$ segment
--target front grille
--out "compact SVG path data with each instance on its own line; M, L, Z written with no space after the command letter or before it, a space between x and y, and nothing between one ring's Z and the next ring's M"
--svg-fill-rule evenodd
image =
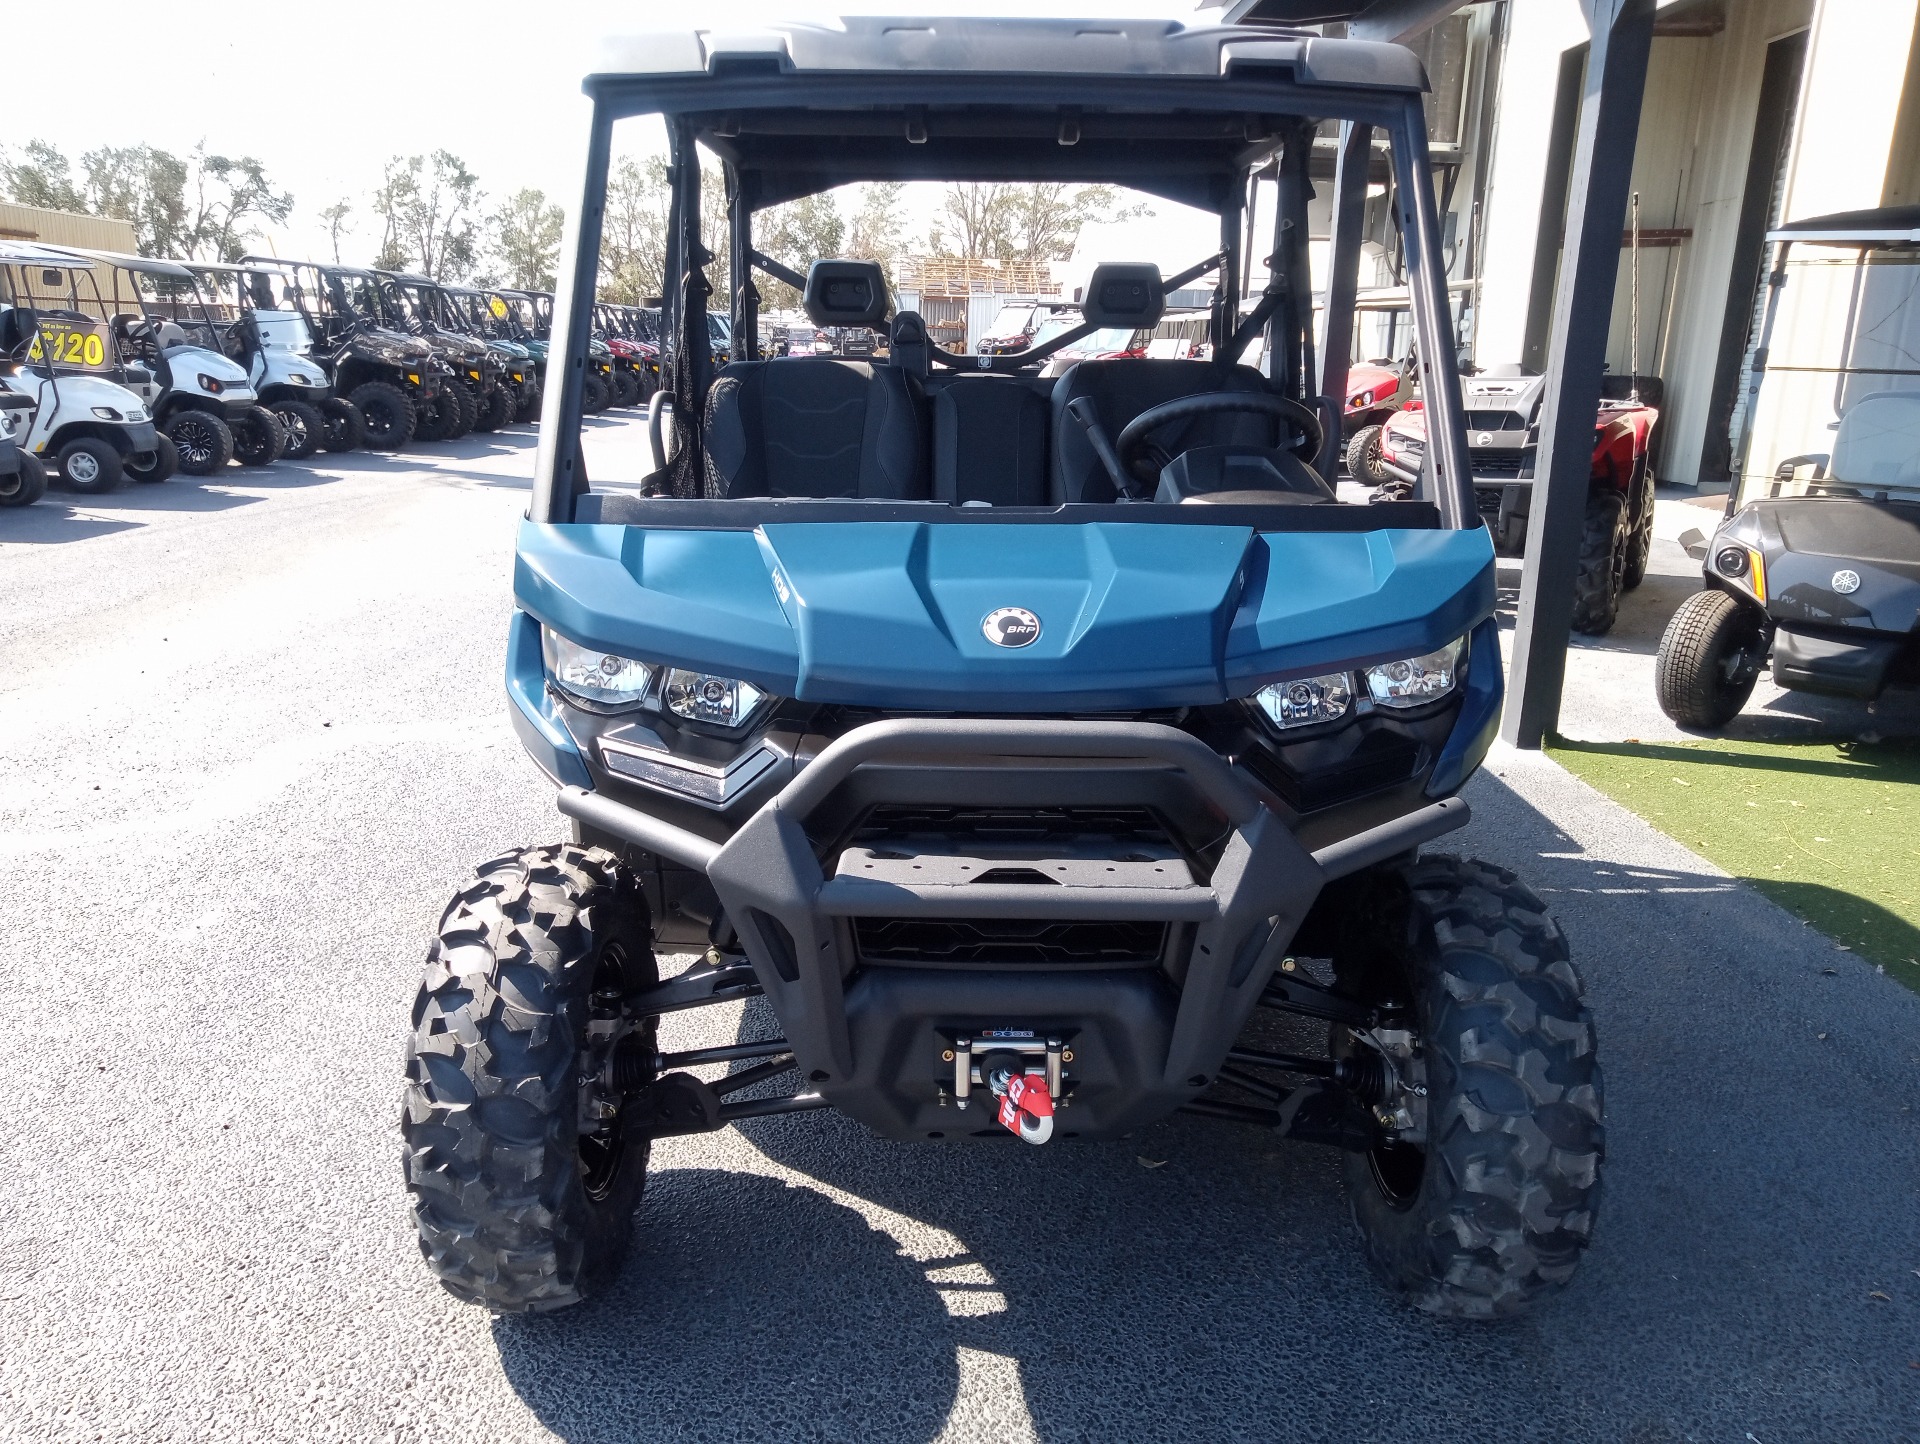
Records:
M1526 429L1526 419L1521 413L1503 410L1470 410L1465 413L1465 425L1468 430L1496 432L1507 431L1522 431Z
M1509 478L1516 479L1532 476L1533 456L1530 452L1514 450L1499 452L1479 452L1472 455L1471 462L1475 481L1488 478Z
M860 918L852 924L858 957L863 963L932 966L1122 967L1158 964L1165 952L1168 925L1162 922L995 919Z
M1165 849L1173 842L1165 825L1146 807L1050 807L1023 809L972 806L891 804L871 809L850 839L856 844L877 846L889 839L936 837L951 845L964 842L1015 844L1035 848L1112 841L1124 850L1128 842Z

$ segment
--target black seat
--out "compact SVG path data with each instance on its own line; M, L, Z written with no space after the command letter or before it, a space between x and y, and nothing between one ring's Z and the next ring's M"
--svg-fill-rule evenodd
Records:
M1068 369L1055 384L1052 411L1054 437L1052 495L1057 502L1114 502L1118 491L1080 425L1067 414L1066 407L1079 397L1090 397L1109 438L1116 438L1135 417L1164 402L1204 392L1260 392L1268 389L1265 379L1251 367L1235 366L1223 370L1204 360L1145 359L1087 360ZM1200 445L1275 445L1274 425L1262 416L1246 413L1224 413L1170 425L1155 438L1168 453ZM1153 478L1142 477L1150 488Z
M708 495L719 497L862 498L928 500L928 448L924 397L917 381L897 366L810 357L733 363L721 369L710 390L705 421ZM808 315L817 327L884 325L888 302L884 273L877 262L816 261L810 270L804 299Z
M984 503L995 506L1043 506L1049 504L1048 479L1049 393L1053 383L1031 378L956 375L937 379L932 386L933 498L954 505Z

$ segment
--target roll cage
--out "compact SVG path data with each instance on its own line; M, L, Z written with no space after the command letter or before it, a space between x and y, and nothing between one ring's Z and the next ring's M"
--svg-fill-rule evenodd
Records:
M925 20L913 24L846 18L832 27L795 25L753 35L678 34L615 43L584 87L593 104L584 187L551 334L565 384L550 391L530 517L565 523L588 486L577 440L614 122L651 113L665 121L670 181L663 332L677 452L698 461L702 410L713 375L706 268L712 253L701 229L702 149L718 159L725 193L733 355L759 354L757 270L791 284L803 278L755 249L754 217L760 210L846 184L873 181L1113 183L1214 213L1219 219L1219 252L1178 277L1163 278L1165 289L1214 276L1208 338L1215 354L1233 355L1262 330L1270 388L1337 421L1342 398L1317 398L1307 214L1313 132L1329 120L1378 129L1389 139L1415 329L1421 338L1433 435L1428 484L1445 526L1477 526L1468 466L1421 100L1427 80L1405 49L1232 26L1185 26L1175 22ZM1250 276L1247 206L1257 174L1278 180L1269 287L1243 321L1242 295ZM1000 358L934 355L935 365L1023 373L1045 358L1032 349ZM675 498L644 503L648 524L676 526ZM1283 524L1318 526L1297 507ZM1072 330L1053 339L1056 350L1079 338Z

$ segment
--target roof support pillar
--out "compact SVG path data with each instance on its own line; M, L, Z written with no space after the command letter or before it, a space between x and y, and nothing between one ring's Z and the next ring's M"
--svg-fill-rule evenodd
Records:
M1653 25L1655 0L1583 0L1592 35L1576 131L1568 210L1546 365L1548 381L1541 421L1503 739L1519 748L1537 749L1558 724L1605 352L1620 258L1620 247Z
M1371 149L1372 127L1345 121L1341 125L1332 200L1332 220L1329 247L1330 264L1320 352L1318 394L1334 403L1337 417L1344 414L1352 352L1358 273ZM1317 464L1321 475L1330 479L1336 475L1343 441L1337 426L1328 429Z

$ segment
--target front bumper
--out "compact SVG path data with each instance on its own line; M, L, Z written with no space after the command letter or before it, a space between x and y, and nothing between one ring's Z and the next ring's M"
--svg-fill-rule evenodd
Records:
M1450 798L1310 853L1219 756L1192 735L1153 722L890 720L857 727L834 742L722 844L598 793L568 787L559 805L587 828L706 875L813 1088L831 1103L888 1137L902 1139L998 1133L985 1108L962 1109L953 1056L967 1041L1006 1036L1059 1039L1069 1051L1061 1127L1068 1136L1110 1137L1169 1113L1207 1087L1323 884L1429 841L1466 821L1466 805ZM919 820L958 808L998 814L1052 808L1182 819L1167 827L1168 846L995 842L925 821L874 846L871 821L901 809Z
M1890 681L1904 680L1920 657L1920 638L1905 636L1842 634L1831 631L1816 633L1782 625L1775 632L1772 654L1772 674L1775 685L1816 694L1870 700L1878 697Z

